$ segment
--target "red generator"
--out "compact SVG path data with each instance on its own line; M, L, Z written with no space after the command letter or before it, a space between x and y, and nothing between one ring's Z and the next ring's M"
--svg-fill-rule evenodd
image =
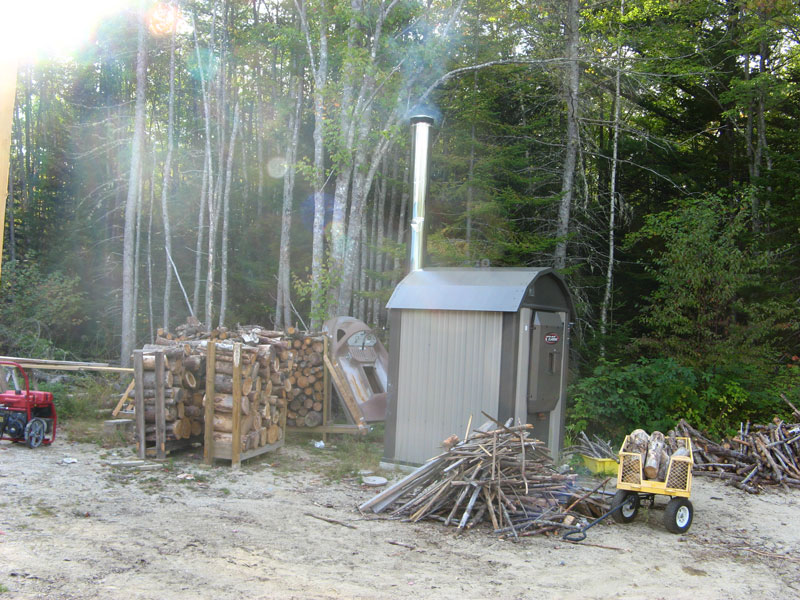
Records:
M20 372L24 380L25 390L19 389L18 378L13 377L13 389L0 393L0 440L10 440L14 442L24 442L31 448L35 448L43 444L49 445L55 440L57 421L57 416L52 393L40 391L30 391L28 375L19 364L9 361L0 361L0 366L11 366Z

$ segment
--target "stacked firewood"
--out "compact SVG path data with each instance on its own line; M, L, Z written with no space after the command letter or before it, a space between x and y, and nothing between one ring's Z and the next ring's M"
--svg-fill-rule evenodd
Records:
M141 381L134 384L141 387L145 408L145 432L147 441L156 441L156 387L155 354L157 350L164 354L164 378L162 383L164 391L164 413L166 440L171 441L187 439L203 432L202 394L198 397L194 392L196 385L196 378L190 369L196 366L191 360L188 365L184 363L183 350L176 346L147 345L143 349L143 376Z
M257 347L241 346L241 369L239 385L241 396L239 419L241 452L277 442L283 434L280 424L280 410L278 397L271 394L271 386L263 384L265 378L269 379L271 346L265 345ZM214 441L231 445L233 441L234 407L234 346L230 343L219 343L216 348L214 370L214 397L209 398L207 393L203 402L213 402L214 412L212 427ZM204 350L206 345L200 345L199 349Z
M203 433L206 371L210 366L206 364L208 342L217 342L214 369L214 417L212 425L215 441L231 443L233 418L233 343L242 343L241 407L240 424L242 451L274 443L283 438L285 425L282 415L292 397L294 363L280 358L291 351L292 340L285 340L285 333L265 329L258 326L241 326L231 330L220 327L209 332L204 330L198 320L190 316L186 323L176 328L176 334L159 329L155 344L144 346L145 377L142 383L145 394L148 439L155 439L155 399L154 351L162 351L165 356L165 402L168 440L179 440Z
M323 361L324 343L322 337L296 335L289 339L291 349L281 351L279 355L280 361L279 370L284 388L287 392L288 400L288 423L297 427L314 427L322 424L323 419L324 381L323 374L324 368Z
M726 480L736 487L750 493L757 493L766 485L800 488L800 423L788 424L777 418L770 424L741 424L738 436L715 443L682 419L676 428L681 434L691 438L694 451L694 474Z
M444 446L449 449L359 507L360 511L371 510L376 513L388 511L391 516L414 522L424 519L438 520L462 530L483 522L490 522L494 532L516 537L559 530L575 529L581 514L598 517L608 506L604 500L578 487L575 474L562 474L556 471L548 451L542 442L528 436L532 425L498 426L490 422L472 432L464 442L453 436L444 441Z

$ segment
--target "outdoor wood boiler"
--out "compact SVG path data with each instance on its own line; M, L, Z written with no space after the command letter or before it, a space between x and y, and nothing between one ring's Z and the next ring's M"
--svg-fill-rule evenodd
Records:
M563 278L551 268L423 268L425 197L427 193L429 140L433 119L425 114L412 116L414 163L409 273L396 287L388 303L390 326L389 363L384 461L388 465L417 465L442 452L441 442L453 433L462 438L471 415L473 428L487 420L482 411L504 422L509 418L533 425L533 436L547 443L554 456L560 453L563 441L570 328L575 309Z

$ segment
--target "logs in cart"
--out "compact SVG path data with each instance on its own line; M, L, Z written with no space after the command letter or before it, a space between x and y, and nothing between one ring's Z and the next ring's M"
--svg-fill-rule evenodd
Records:
M800 422L790 424L776 418L771 424L741 424L738 435L718 443L711 440L684 420L680 421L676 428L682 435L691 438L694 451L694 474L721 479L748 493L759 493L764 486L776 486L800 488ZM794 417L800 417L796 412Z
M490 421L470 433L466 440L460 442L455 435L445 441L446 452L436 457L359 507L360 511L385 512L393 517L413 522L429 518L454 526L460 531L484 522L490 523L494 532L514 539L535 534L576 529L585 522L585 517L596 517L606 512L609 506L604 494L579 487L575 474L563 474L556 471L544 443L529 436L532 425L499 425Z

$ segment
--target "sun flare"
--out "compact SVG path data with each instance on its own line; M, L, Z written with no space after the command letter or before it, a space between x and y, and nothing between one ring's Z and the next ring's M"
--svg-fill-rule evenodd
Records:
M101 19L130 7L136 7L136 0L28 0L20 2L5 2L0 10L0 51L4 56L23 61L44 57L65 57L89 40Z

